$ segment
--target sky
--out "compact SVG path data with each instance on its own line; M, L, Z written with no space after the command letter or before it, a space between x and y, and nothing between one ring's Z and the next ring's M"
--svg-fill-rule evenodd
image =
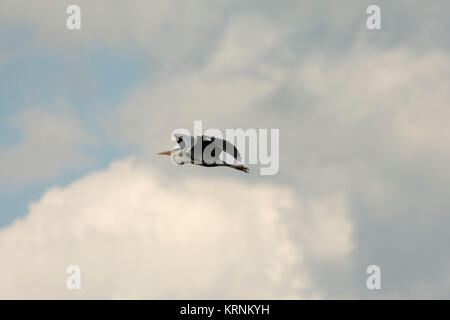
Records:
M450 158L450 43L446 31L450 29L449 1L289 1L105 1L43 1L2 0L0 18L0 298L115 299L321 299L450 298L450 214L450 171L448 165ZM193 131L194 120L202 120L204 128L251 128L280 129L280 166L277 175L258 175L258 165L251 165L249 175L226 168L179 167L155 153L172 148L170 133L179 127ZM82 275L82 290L68 290L66 267L78 264ZM67 7L75 3L81 8L81 30L66 29ZM368 30L366 8L374 3L381 8L381 30ZM366 267L377 264L381 271L381 290L368 290Z

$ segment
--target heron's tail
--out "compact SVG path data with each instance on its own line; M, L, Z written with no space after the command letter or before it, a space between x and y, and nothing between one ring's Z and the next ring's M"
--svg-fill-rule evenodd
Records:
M242 171L246 173L249 173L249 168L242 165L236 165L230 164L226 164L227 167L228 165L228 167Z

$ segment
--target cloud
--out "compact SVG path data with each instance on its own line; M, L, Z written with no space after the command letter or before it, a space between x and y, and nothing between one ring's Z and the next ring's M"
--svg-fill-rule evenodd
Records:
M314 245L293 242L287 230L286 217L293 214L308 217L308 210L297 211L297 201L289 188L259 184L254 185L229 179L163 179L153 169L137 164L132 158L115 162L106 170L85 176L67 187L49 189L39 201L31 205L28 215L0 232L0 298L234 298L311 298L320 296L310 279L308 267L303 255L304 250L317 250ZM348 254L348 240L334 242L332 235L340 231L344 237L352 237L350 228L334 230L341 225L330 222L324 230L316 223L310 223L310 234L320 234L318 254L322 254L325 243L332 244L335 256L342 258ZM65 286L67 265L78 264L82 271L82 291L68 291ZM312 200L315 209L310 213L322 216L336 216L325 198ZM340 212L345 224L350 223L344 213Z
M363 41L355 45L347 56L333 59L325 55L313 55L305 59L296 73L302 80L293 84L305 88L306 94L311 95L316 101L319 112L327 113L338 121L350 125L368 118L374 118L383 113L389 113L391 118L388 124L394 126L393 133L399 135L402 140L409 143L425 145L430 144L449 144L449 132L441 119L448 117L449 112L445 105L450 97L448 90L448 73L450 69L450 59L448 55L438 51L430 51L422 54L412 53L404 47L382 51Z
M310 50L340 52L352 44L361 32L366 32L366 8L372 3L368 1L349 1L344 5L330 1L320 2L285 0L278 4L269 0L253 1L246 3L234 0L224 2L219 5L203 0L197 0L186 3L170 0L162 2L158 1L135 0L126 4L119 1L98 0L94 2L86 0L76 1L82 11L82 29L77 32L70 32L65 25L67 7L73 3L68 0L29 1L19 0L4 0L0 18L6 26L28 28L32 31L34 44L40 48L50 48L69 52L95 44L111 46L116 48L136 46L143 49L164 68L177 72L181 68L192 66L208 57L208 53L216 46L217 35L228 22L238 16L246 17L261 16L290 30L287 41L297 53L301 55ZM384 0L378 2L382 9L382 19L383 31L370 34L370 39L378 45L389 47L406 41L418 50L432 46L448 48L449 42L444 31L448 29L448 15L445 1L437 1L434 6L427 6L421 1L399 1L395 3ZM267 35L261 32L256 37L263 38Z
M383 298L447 297L450 287L439 282L450 271L445 245L449 240L447 229L449 221L444 214L450 207L445 190L450 187L450 177L447 164L450 159L450 132L447 122L448 117L450 56L439 50L415 52L403 45L386 51L361 41L343 56L331 56L325 53L309 55L292 74L290 88L303 88L292 94L292 101L307 101L307 107L289 111L289 118L298 119L296 125L284 120L285 129L296 134L287 135L288 143L295 144L291 137L295 137L296 149L285 149L283 169L294 168L295 182L300 193L314 193L343 191L350 206L358 245L355 256L355 269L360 270L373 263L379 264L385 274ZM375 297L357 282L364 280L353 275L353 284L348 287L361 288L356 296L371 298ZM337 297L343 292L329 287L328 292L334 291ZM416 287L429 288L426 293L418 291Z
M300 282L312 282L312 291L331 297L374 297L364 288L365 279L360 276L369 264L377 263L383 267L383 297L448 297L450 286L440 278L448 278L449 263L447 251L450 202L446 190L450 189L448 109L449 91L448 18L447 1L438 1L432 7L421 1L381 2L383 30L370 33L365 26L367 2L353 1L344 6L340 3L301 1L258 1L253 4L231 1L219 6L208 1L198 1L194 3L137 1L131 3L92 1L80 2L83 17L81 33L65 30L65 9L70 2L56 1L49 5L38 2L5 1L0 15L5 24L29 25L33 32L33 39L40 48L64 50L64 54L76 54L87 47L108 45L116 49L144 50L150 65L157 65L148 82L140 84L130 96L120 103L109 126L113 140L151 154L167 147L171 130L181 127L189 129L194 120L205 120L205 127L280 128L280 173L268 182L288 184L296 201L290 215L278 223L286 227L293 246L301 248L298 253L301 269ZM22 170L3 174L20 177ZM115 292L106 283L104 292ZM7 162L14 168L16 156ZM209 171L194 171L200 175ZM23 176L33 175L25 170Z
M295 216L292 220L297 229L291 231L294 241L314 247L314 253L305 252L311 265L311 276L330 297L373 297L364 286L366 266L378 263L391 277L385 276L387 285L382 293L384 297L419 297L415 285L425 282L440 288L439 277L448 273L448 255L442 250L449 238L444 227L432 232L433 226L450 224L443 216L450 206L445 190L449 188L450 133L447 121L450 116L448 107L450 58L446 51L431 47L418 50L406 43L384 47L359 34L357 40L344 50L310 50L299 53L286 43L290 33L268 18L254 16L248 19L235 18L226 23L208 60L194 69L168 75L158 81L143 84L119 106L111 127L115 139L127 145L137 146L141 152L153 152L166 146L157 144L169 140L168 134L174 128L190 128L195 120L204 120L204 128L280 128L280 172L271 182L287 181L299 199L331 194L336 196L328 210L334 208L337 219L342 207L351 220L356 239L340 238L339 232L329 236L340 246L338 251L328 241L320 244L320 232L299 232L304 218ZM325 229L328 222L336 230L349 228L345 218L333 221L333 217L316 215L316 223ZM336 257L329 262L325 259L340 250L355 258L342 261L336 267ZM255 30L266 30L267 39L257 37ZM448 293L448 289L430 290L430 295ZM421 239L422 251L413 250L417 239ZM432 252L425 248L442 248Z
M0 154L0 183L6 185L18 186L29 183L45 180L58 175L65 169L72 168L85 164L89 161L89 157L82 153L79 146L93 141L82 127L74 115L68 111L64 111L57 113L50 113L37 109L28 109L10 122L24 133L19 144L1 151Z
M448 89L449 82L450 56L438 51L416 54L402 47L391 50L380 50L362 41L345 56L332 58L325 54L313 55L306 58L291 75L288 90L292 90L293 101L308 101L308 107L298 111L290 110L292 119L296 113L299 124L284 121L285 130L295 131L296 135L287 135L288 140L294 136L297 149L302 151L302 166L296 162L288 165L295 165L298 173L311 189L311 184L326 178L315 176L326 170L327 186L332 186L336 189L348 189L348 181L352 181L356 192L373 193L377 198L373 206L383 203L382 197L396 194L391 183L403 183L405 176L397 178L392 177L406 168L416 175L432 176L430 167L441 168L441 174L447 175L441 160L449 158L450 132L446 123L450 113L447 107L450 97ZM291 154L285 156L289 161L297 158L293 149L287 149ZM429 165L421 159L432 156ZM303 89L295 92L295 88Z
M204 48L219 21L222 19L217 8L207 0L194 0L188 4L171 0L162 2L156 1L136 0L126 4L116 1L109 1L101 0L96 2L81 0L76 2L81 9L81 29L73 32L67 29L65 23L68 16L65 9L74 2L68 0L62 1L35 1L31 3L24 1L6 1L0 16L6 25L13 26L28 27L32 31L33 41L39 49L54 49L65 52L95 44L99 44L118 48L132 44L150 53L152 58L173 63L183 59L190 55L201 54L200 48ZM197 36L201 33L202 37Z
M354 242L351 237L353 233L353 225L348 215L348 206L343 195L335 195L326 199L312 199L308 201L304 201L302 209L304 216L305 222L301 224L301 236L302 242L306 242L308 247L312 254L321 260L330 260L332 261L341 257L346 257L354 250Z

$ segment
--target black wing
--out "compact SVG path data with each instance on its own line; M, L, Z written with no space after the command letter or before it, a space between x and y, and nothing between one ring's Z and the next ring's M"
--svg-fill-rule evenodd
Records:
M209 137L205 136L201 136L196 138L194 143L190 146L189 153L191 160L201 163L216 163L220 161L219 156L222 150L218 150L213 144L212 148L208 148L208 154L205 153L205 149L215 141Z
M207 140L211 141L207 144L214 143L214 146L217 156L223 151L229 154L239 161L241 160L241 157L239 152L237 148L231 143L226 140L225 140L215 137L202 136L202 140Z

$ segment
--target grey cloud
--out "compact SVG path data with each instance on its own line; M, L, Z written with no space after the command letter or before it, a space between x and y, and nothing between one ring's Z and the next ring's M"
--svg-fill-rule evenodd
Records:
M23 136L18 145L7 148L0 152L0 184L18 187L24 184L28 184L46 180L59 174L65 169L78 167L92 160L81 148L82 144L92 143L93 139L83 128L75 116L68 111L62 111L58 113L47 113L37 109L28 109L10 122L22 132Z
M408 298L425 297L448 297L450 288L447 250L450 205L446 192L449 188L449 133L448 129L449 73L448 38L445 34L450 22L447 1L435 1L432 6L422 1L378 1L382 11L382 31L370 32L365 27L365 9L370 2L362 1L330 2L284 1L231 2L218 7L208 2L197 2L186 8L172 2L152 8L153 3L136 1L125 8L117 3L81 2L88 18L82 32L68 41L66 32L56 19L64 4L56 5L39 15L32 10L22 10L13 2L8 3L16 20L36 27L37 36L58 48L68 47L76 52L78 48L100 42L116 47L133 45L146 51L151 61L161 67L155 77L136 88L130 97L120 103L114 115L107 120L113 141L132 147L146 161L151 161L168 176L175 177L181 173L149 156L169 144L169 133L175 128L192 126L194 120L204 120L206 126L219 128L236 127L280 128L281 146L280 175L264 181L289 186L299 198L321 197L325 195L342 195L354 230L354 249L342 259L323 260L319 254L305 252L305 264L311 272L312 280L326 297ZM370 292L365 288L365 267L374 263L382 266L384 290L380 293ZM289 232L297 245L309 241L301 236L303 219L294 214L282 218L289 222ZM183 168L185 175L220 175L224 173ZM252 183L264 178L250 176ZM332 206L326 209L330 214L336 209Z

